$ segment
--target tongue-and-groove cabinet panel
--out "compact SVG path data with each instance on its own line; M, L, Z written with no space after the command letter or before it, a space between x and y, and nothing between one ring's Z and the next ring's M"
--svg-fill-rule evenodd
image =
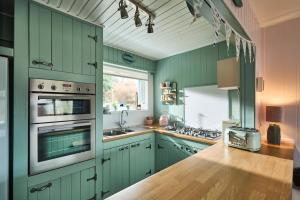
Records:
M120 146L109 149L105 149L104 152L104 156L102 161L103 169L103 177L102 175L103 183L103 188L102 195L103 199L108 197L117 192L129 186L129 166L130 168L129 161L129 145L122 145L124 146Z
M130 145L130 183L131 185L147 177L152 175L154 172L154 142L151 140L144 140Z
M95 76L95 68L97 67L95 53L97 39L95 26L70 17L32 3L30 4L29 37L30 67L77 74L89 75Z
M28 192L28 200L87 200L95 198L96 191L95 184L96 178L96 174L95 167L91 167L93 168L88 168L65 176L36 185L29 187Z

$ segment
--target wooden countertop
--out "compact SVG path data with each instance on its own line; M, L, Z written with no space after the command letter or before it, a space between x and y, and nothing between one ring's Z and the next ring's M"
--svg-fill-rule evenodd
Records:
M166 135L179 138L182 139L184 139L196 142L200 142L208 144L215 144L221 140L221 138L216 140L212 140L203 138L199 138L187 135L177 134L177 133L173 131L169 131L164 129L157 126L153 126L151 127L147 127L143 130L141 130L124 134L123 135L111 136L104 136L103 138L103 142L108 142L112 141L126 138L149 133L151 132L155 132L157 133Z
M108 198L108 200L163 200L167 199L182 200L209 200L213 199L244 200L261 200L265 199L276 200L276 199L287 200L291 200L293 164L293 160L280 158L268 155L264 155L264 152L254 153L225 146L220 142L204 150L151 176ZM269 145L264 145L267 150Z
M156 129L149 128L145 128L147 129L137 131L131 132L125 134L112 136L104 136L103 138L103 142L108 142L122 139L132 137L139 135L146 134L154 131Z

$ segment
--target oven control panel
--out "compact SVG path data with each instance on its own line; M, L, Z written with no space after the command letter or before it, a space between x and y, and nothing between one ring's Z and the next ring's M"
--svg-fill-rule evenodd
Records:
M37 79L31 79L30 82L30 92L38 92L57 93L61 93L80 94L95 94L95 84L81 83L74 82L60 81L53 80Z

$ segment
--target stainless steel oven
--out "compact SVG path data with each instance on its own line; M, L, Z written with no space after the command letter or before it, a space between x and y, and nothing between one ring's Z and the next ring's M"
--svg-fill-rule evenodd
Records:
M30 174L32 175L51 170L57 168L94 158L95 156L95 120L82 121L73 121L53 123L31 124L30 127Z
M95 84L89 84L59 81L36 79L32 79L30 82L30 119L31 123L41 123L48 122L67 121L71 120L94 119L95 117Z
M83 161L95 158L95 84L76 83L72 82L37 79L30 79L30 142L29 146L30 156L30 175L36 174L72 164Z

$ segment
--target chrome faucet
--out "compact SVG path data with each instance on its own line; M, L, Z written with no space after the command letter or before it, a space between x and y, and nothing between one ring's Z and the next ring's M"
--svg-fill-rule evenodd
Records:
M119 126L120 126L122 132L124 130L125 126L126 122L127 123L124 119L124 116L123 116L125 112L128 117L128 111L126 110L122 110L120 116Z

